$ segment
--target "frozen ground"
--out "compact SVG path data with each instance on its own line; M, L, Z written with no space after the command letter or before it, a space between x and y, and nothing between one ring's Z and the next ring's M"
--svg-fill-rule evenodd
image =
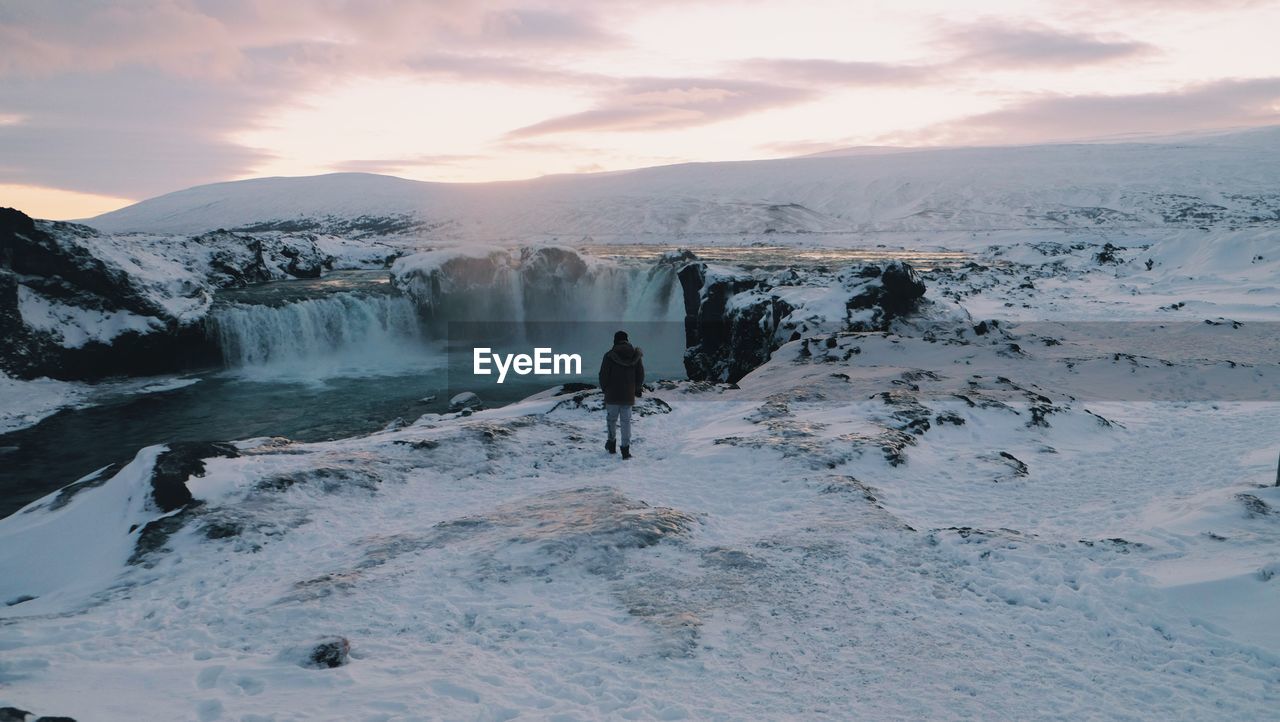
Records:
M848 335L787 345L737 388L661 383L641 408L635 461L624 463L602 451L599 400L589 392L540 398L471 416L435 416L369 437L309 445L261 439L241 443L239 458L213 458L188 487L202 504L142 531L163 516L147 493L156 447L66 500L51 497L0 523L0 597L37 597L3 609L0 702L85 720L146 715L165 719L560 719L923 718L1258 719L1280 704L1280 643L1272 613L1280 602L1280 489L1273 488L1280 403L1112 401L1076 397L983 375L983 364L1004 362L998 342L972 344L973 365L935 379L915 369L931 363L918 338ZM323 671L303 666L310 645L331 634L351 640L351 663Z

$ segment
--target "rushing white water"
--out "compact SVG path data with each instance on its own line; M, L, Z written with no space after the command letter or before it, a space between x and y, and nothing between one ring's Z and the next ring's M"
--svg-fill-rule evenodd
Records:
M682 296L673 263L627 264L584 258L568 248L544 247L514 251L500 250L484 253L445 251L424 253L402 259L392 269L394 285L418 301L428 319L436 322L465 321L488 322L681 322L684 315Z
M611 345L615 330L628 330L634 343L643 347L651 377L683 377L685 340L683 295L673 263L618 263L582 257L571 249L547 247L485 252L431 252L404 259L391 269L394 285L417 301L432 335L446 340L454 357L478 346L518 351L541 346L581 354L590 366Z
M211 337L219 344L226 366L239 376L257 380L318 380L338 376L380 376L420 372L445 365L444 346L460 353L479 346L572 348L590 357L608 346L616 329L626 327L665 376L682 375L684 305L673 264L624 264L585 259L569 249L498 251L487 255L451 256L440 266L404 271L396 281L404 295L363 288L346 292L317 289L326 296L278 301L266 286L250 289L215 309L209 323Z
M416 308L408 298L385 294L336 294L322 298L305 300L278 306L241 304L230 304L216 309L211 318L211 332L219 344L226 365L247 376L319 378L340 375L375 375L400 372L431 364L431 351L424 341Z

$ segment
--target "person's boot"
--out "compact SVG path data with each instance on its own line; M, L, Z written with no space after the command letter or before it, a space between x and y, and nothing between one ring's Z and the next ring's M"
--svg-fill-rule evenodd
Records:
M626 460L632 458L629 446L621 446L621 459Z
M614 439L608 439L605 444L605 448L608 453L612 454L616 453L616 443Z

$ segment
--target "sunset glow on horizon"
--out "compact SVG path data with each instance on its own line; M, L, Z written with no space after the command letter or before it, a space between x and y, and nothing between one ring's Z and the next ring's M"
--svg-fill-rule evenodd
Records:
M1022 143L1280 124L1280 2L973 2L915 1L890 9L882 3L731 0L688 3L485 0L282 3L259 0L149 0L129 3L10 2L0 9L0 203L46 218L84 218L148 197L204 183L263 176L365 171L431 181L476 182L678 163L787 157L858 145L961 145Z

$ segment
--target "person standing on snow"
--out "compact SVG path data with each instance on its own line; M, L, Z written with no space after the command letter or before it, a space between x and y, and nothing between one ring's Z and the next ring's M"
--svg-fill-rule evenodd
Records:
M611 455L617 451L615 431L616 425L621 421L621 449L622 459L630 459L631 412L636 399L642 396L644 376L641 349L630 345L627 332L619 330L614 334L614 346L604 355L599 374L599 384L605 398L607 433L606 449Z

